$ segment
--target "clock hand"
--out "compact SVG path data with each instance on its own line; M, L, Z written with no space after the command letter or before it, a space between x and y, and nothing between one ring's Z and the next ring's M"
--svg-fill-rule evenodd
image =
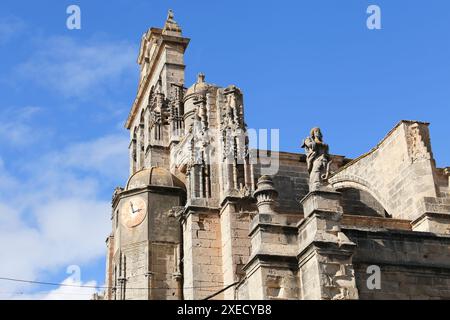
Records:
M136 213L135 212L132 202L130 202L131 210L132 208L132 213Z

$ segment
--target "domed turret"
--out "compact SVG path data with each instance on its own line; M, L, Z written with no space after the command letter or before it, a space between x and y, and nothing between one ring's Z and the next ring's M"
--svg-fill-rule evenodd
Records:
M167 170L163 168L159 167L153 167L141 170L132 175L129 179L125 190L127 190L149 186L173 187L178 188L185 189L184 184Z
M205 82L205 76L203 73L199 73L197 78L197 82L187 89L184 99L184 120L186 133L188 133L193 124L195 112L197 108L196 103L198 103L198 97L205 97L208 91L215 86Z
M193 95L200 94L205 94L206 92L211 86L205 82L205 76L203 73L199 73L197 77L197 82L187 89L185 96L185 101L192 97Z

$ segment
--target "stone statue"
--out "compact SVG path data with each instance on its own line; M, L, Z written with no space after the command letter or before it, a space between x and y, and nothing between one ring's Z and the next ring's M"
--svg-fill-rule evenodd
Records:
M316 127L310 130L310 136L304 139L303 143L301 147L305 149L306 155L307 168L310 175L310 179L309 184L310 191L314 191L320 189L325 183L328 178L331 161L329 155L328 151L329 149L328 145L323 142L322 134L320 128Z
M226 100L225 111L224 117L225 119L224 123L233 129L237 129L241 126L241 122L242 114L241 116L242 105L241 105L238 97L239 93L239 89L232 85L225 89Z

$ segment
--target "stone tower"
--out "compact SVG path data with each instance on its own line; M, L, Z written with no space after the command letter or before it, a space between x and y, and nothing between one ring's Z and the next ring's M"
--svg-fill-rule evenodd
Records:
M188 88L184 88L184 53L190 40L183 37L181 27L175 22L173 12L170 10L163 29L151 28L143 35L138 60L141 72L138 92L125 125L130 132L130 177L125 188L117 188L113 198L113 231L108 241L107 286L113 288L106 293L108 299L133 299L180 298L197 299L213 292L222 286L223 281L232 282L238 279L236 270L241 268L249 253L249 238L241 230L242 248L237 250L231 246L233 232L238 229L240 219L249 222L249 212L243 211L238 218L233 214L248 205L251 194L255 188L254 170L251 164L244 120L243 96L239 88L233 85L223 88L207 83L204 74L199 74L196 82ZM222 243L226 244L226 255L222 254Z
M151 28L143 35L138 58L140 69L140 80L137 94L125 126L130 132L130 177L124 189L116 189L113 198L113 232L108 239L107 284L111 289L106 293L109 299L182 299L180 259L182 239L180 225L173 208L184 205L186 196L184 183L169 172L170 149L178 143L183 134L183 122L182 100L184 80L184 53L190 40L181 36L181 29L174 20L173 14L170 10L163 29Z

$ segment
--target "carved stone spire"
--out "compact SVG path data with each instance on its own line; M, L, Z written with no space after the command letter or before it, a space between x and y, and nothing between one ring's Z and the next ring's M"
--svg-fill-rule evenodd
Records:
M181 36L182 31L181 28L174 19L174 14L172 10L170 9L169 9L167 18L162 33L168 35L177 36Z
M275 208L276 200L278 197L278 191L274 188L274 184L271 177L266 175L262 175L258 180L257 186L257 190L253 193L253 197L256 198L257 202L258 212L261 213L275 213L274 206Z

